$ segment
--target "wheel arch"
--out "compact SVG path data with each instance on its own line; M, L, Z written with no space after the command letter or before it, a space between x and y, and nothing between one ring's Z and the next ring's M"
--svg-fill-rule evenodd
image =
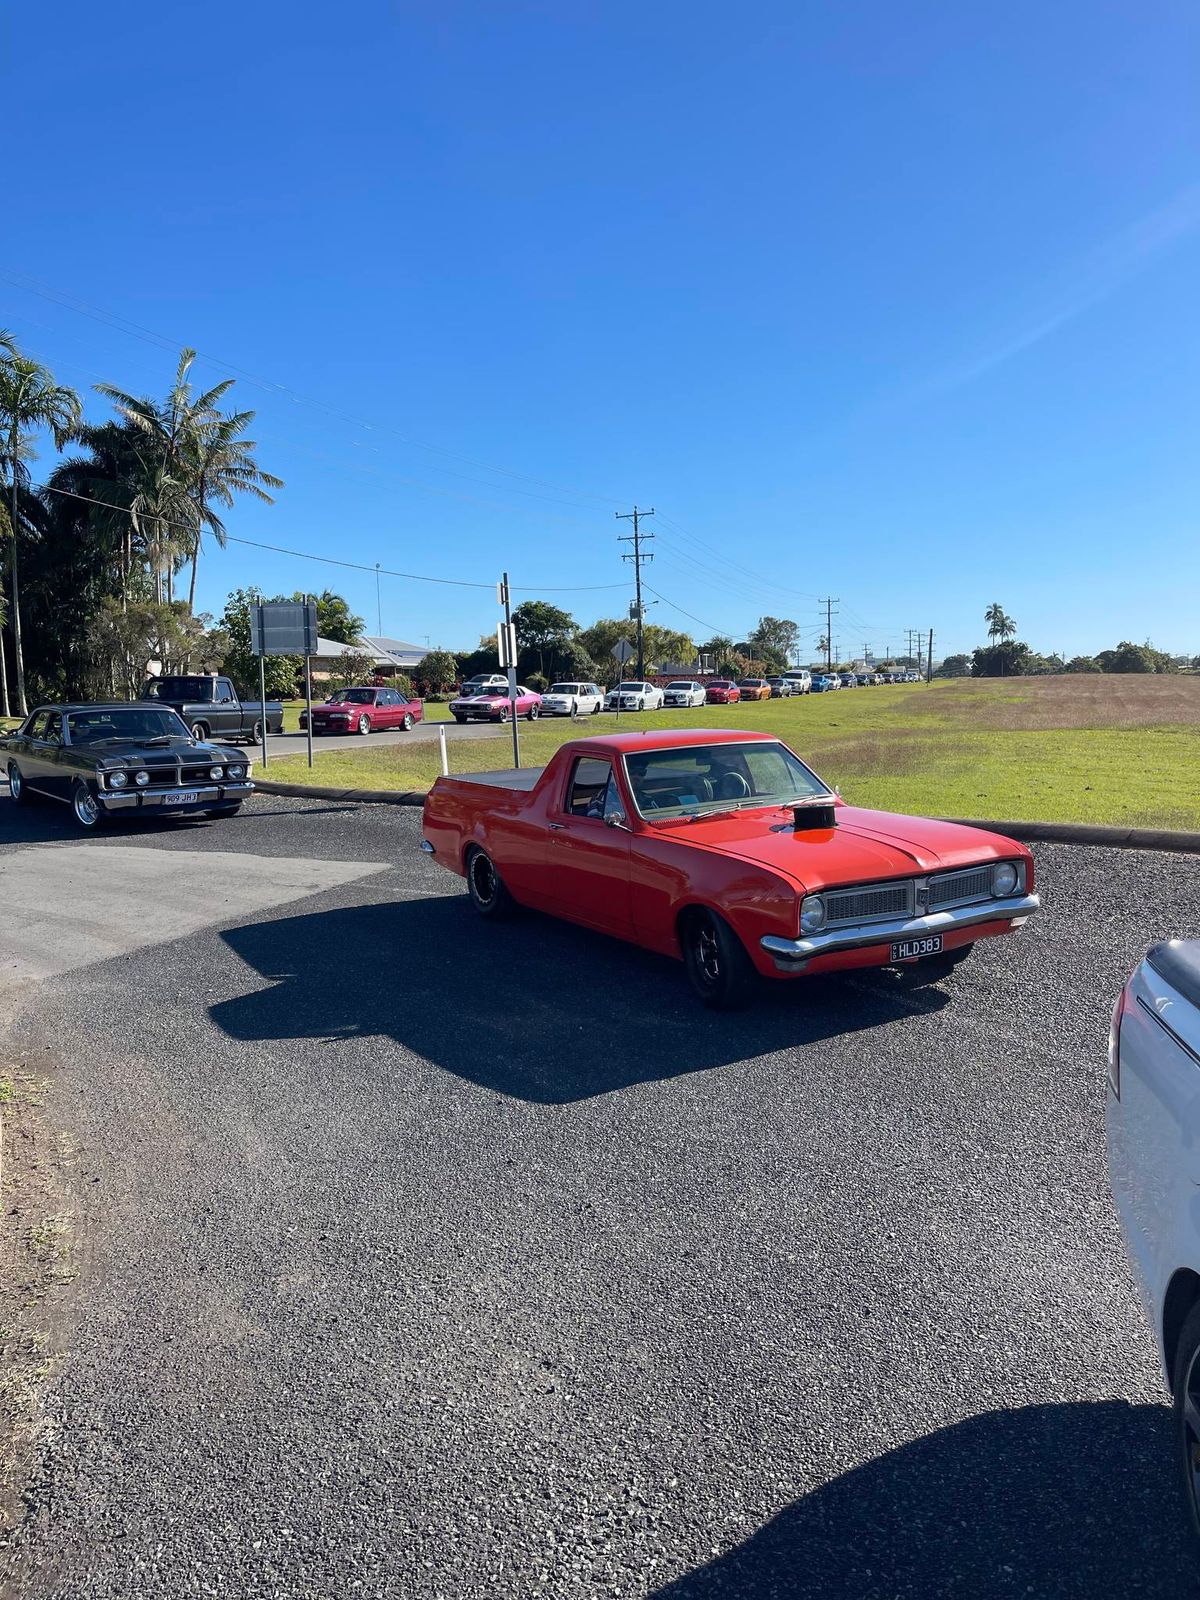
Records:
M1163 1301L1161 1334L1165 1369L1168 1385L1173 1385L1175 1363L1181 1333L1191 1311L1200 1299L1200 1275L1191 1269L1183 1268L1176 1271L1170 1281Z

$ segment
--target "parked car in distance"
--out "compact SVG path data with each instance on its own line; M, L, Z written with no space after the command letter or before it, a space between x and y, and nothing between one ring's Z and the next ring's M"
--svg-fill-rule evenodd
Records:
M150 680L142 690L141 698L170 708L180 716L195 739L203 741L214 735L229 741L261 742L264 720L267 733L281 733L283 726L283 707L280 701L262 701L242 701L231 679L225 676L200 674L162 677Z
M1200 1160L1200 939L1169 941L1153 945L1126 983L1114 1009L1108 1047L1106 1126L1110 1185L1143 1307L1155 1335L1166 1385L1174 1400L1173 1435L1177 1474L1193 1533L1200 1533L1200 1228L1196 1200Z
M770 698L777 698L790 697L794 694L802 692L798 687L794 685L792 680L783 675L773 675L767 679L770 689Z
M733 1007L749 997L755 976L784 979L867 967L896 966L910 984L945 980L979 940L1021 927L1038 908L1032 857L1024 845L969 826L850 807L783 743L767 733L665 729L574 740L562 745L545 768L438 778L425 803L422 848L464 878L476 910L489 918L519 903L682 959L697 996L710 1007Z
M543 715L583 716L597 714L604 706L604 692L597 684L589 682L556 682L541 696L541 710Z
M873 686L880 681L877 674L873 671L867 671L857 674L859 686Z
M664 691L651 682L638 680L621 681L606 694L604 705L606 710L636 711L660 709L664 703Z
M664 692L664 706L670 708L695 708L706 704L706 690L701 682L693 680L674 680L666 685Z
M793 684L793 693L810 693L812 688L812 672L808 669L792 669L784 673L785 678Z
M814 674L812 681L812 688L814 692L829 692L842 688L841 681L838 675L832 673Z
M361 735L392 729L408 730L423 719L423 700L404 695L401 691L387 687L353 686L333 692L322 705L313 706L312 727L313 735L356 732ZM307 711L300 711L299 724L302 731L307 730Z
M859 680L856 674L852 672L844 672L837 675L842 688L850 688L857 687Z
M725 705L738 703L741 698L741 692L738 686L734 681L717 679L709 682L706 689L706 700L708 704Z
M458 724L476 720L505 723L510 720L515 706L516 715L533 721L541 714L541 695L518 684L515 702L510 697L506 682L504 687L486 686L468 695L462 692L450 702L449 709Z
M141 703L71 703L38 706L1 742L12 800L20 805L39 795L68 804L79 826L91 832L108 816L143 816L205 812L216 817L233 816L253 790L248 758L234 748L196 740L172 707Z
M748 701L752 700L757 701L769 699L771 695L771 686L765 678L745 678L737 681L741 699Z
M508 683L506 675L500 673L488 674L480 673L464 681L460 687L457 698L469 699L486 690L494 690L507 691Z

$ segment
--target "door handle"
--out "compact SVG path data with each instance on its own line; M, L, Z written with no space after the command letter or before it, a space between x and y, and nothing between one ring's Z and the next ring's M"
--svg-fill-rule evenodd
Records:
M565 831L567 825L551 821L548 825L549 830L554 831Z

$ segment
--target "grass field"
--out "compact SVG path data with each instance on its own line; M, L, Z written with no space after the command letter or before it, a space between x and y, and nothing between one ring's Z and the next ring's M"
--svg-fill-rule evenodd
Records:
M1084 675L1010 680L959 680L926 685L882 686L727 708L621 716L621 727L742 727L778 733L853 803L921 814L1021 820L1075 821L1200 830L1200 676ZM439 772L437 744L319 753L313 770L293 760L270 774L281 781L367 789L427 789ZM613 730L617 719L605 713L581 725L558 719L519 724L523 765L542 765L567 738ZM450 743L451 771L468 771L512 765L508 739Z

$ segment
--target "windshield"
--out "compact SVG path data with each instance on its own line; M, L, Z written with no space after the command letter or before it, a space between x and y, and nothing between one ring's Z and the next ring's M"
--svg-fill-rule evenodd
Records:
M694 688L692 682L680 680L672 682L667 685L668 690L677 690L690 691Z
M108 740L124 740L135 741L174 737L189 738L188 729L176 713L169 708L131 707L103 707L81 712L73 712L68 715L69 741L75 745L95 744Z
M556 683L551 686L549 693L558 694L573 694L579 692L583 686L573 683Z
M735 687L730 681L724 680L715 680L710 683L709 687L714 689L725 690Z
M626 757L626 767L638 811L652 820L705 814L752 806L785 806L819 795L829 794L828 787L787 748L776 742L752 742L668 749Z
M351 703L370 704L374 703L376 691L370 688L349 688L336 692L329 697L329 703Z
M617 688L617 692L640 692L646 687L643 683L636 681L629 681L618 684Z

